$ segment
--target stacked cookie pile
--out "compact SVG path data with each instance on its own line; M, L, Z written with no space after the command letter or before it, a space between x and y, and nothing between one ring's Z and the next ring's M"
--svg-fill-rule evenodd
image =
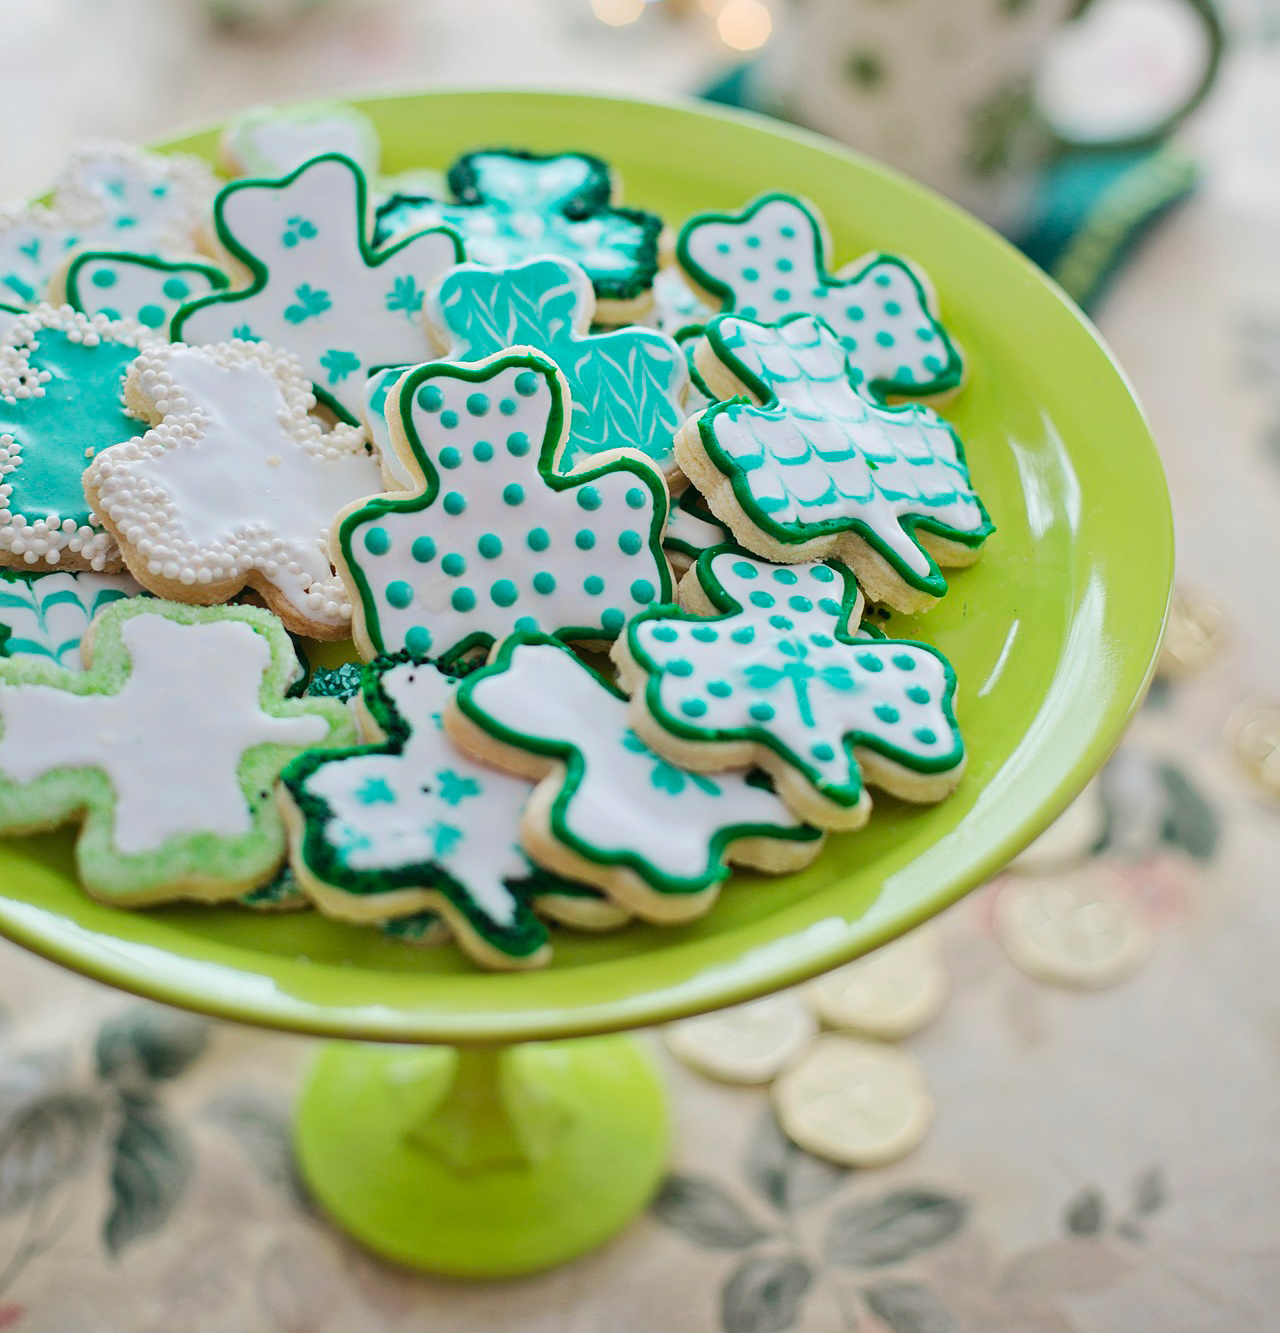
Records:
M447 171L383 179L373 127L350 108L320 107L245 115L223 137L224 183L198 160L90 145L69 161L50 202L0 215L0 638L0 831L21 834L79 820L77 866L87 891L122 906L180 899L316 908L414 941L453 937L482 965L529 967L549 959L548 920L583 929L686 921L707 911L734 864L777 874L813 860L827 830L855 830L870 816L867 783L914 802L946 796L964 768L950 665L928 644L890 640L862 618L867 601L914 613L946 593L941 567L969 564L992 529L953 429L928 405L960 388L963 366L924 276L906 260L878 253L831 274L824 225L811 204L781 193L683 222L662 265L662 221L616 203L619 183L602 160L580 153L470 152ZM311 671L306 640L350 640L364 663Z

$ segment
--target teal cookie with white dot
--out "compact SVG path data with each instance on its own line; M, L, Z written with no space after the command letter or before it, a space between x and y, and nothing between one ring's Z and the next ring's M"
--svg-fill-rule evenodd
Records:
M567 439L573 400L556 366L537 353L512 350L471 365L440 362L415 367L395 384L385 409L393 448L415 479L414 492L378 496L356 503L337 517L332 544L339 569L353 594L353 635L363 656L402 651L449 662L483 649L514 630L542 631L576 642L609 642L636 611L671 598L672 579L661 545L669 505L666 484L652 462L633 450L617 450L565 477L557 466Z
M764 324L774 324L790 315L807 314L823 318L847 349L853 382L876 397L935 398L954 393L963 383L964 367L959 348L939 318L934 290L922 269L901 256L877 252L863 256L832 275L827 268L830 244L822 217L812 204L788 193L763 194L738 213L699 213L682 226L676 245L676 260L692 284L727 312Z
M86 315L102 315L111 320L130 319L168 339L172 317L183 304L229 287L229 275L213 263L195 260L168 260L129 252L87 251L76 254L62 276L60 298L55 280L55 299L61 299Z
M755 763L772 775L780 796L799 817L822 828L851 829L863 826L871 812L868 784L915 803L940 800L956 786L964 770L965 752L954 714L955 675L942 653L923 643L856 636L862 597L848 570L820 563L776 567L727 545L705 553L680 583L681 612L657 608L634 619L612 652L623 684L633 695L630 715L637 734L664 757L689 769L707 772Z

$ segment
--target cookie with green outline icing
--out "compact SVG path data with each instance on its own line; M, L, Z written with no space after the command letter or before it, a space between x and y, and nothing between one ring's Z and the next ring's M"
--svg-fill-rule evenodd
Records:
M337 752L305 754L289 764L282 775L280 802L291 831L291 863L298 881L323 911L341 919L368 922L430 910L443 916L469 956L489 967L530 967L545 963L551 954L545 927L532 910L532 900L556 885L523 854L516 836L520 813L529 797L532 784L477 763L457 750L442 728L441 715L457 682L432 665L400 657L380 659L366 668L359 703L360 731L374 742Z
M64 270L51 283L51 298L55 303L63 301L87 315L101 315L110 320L131 319L167 338L174 313L186 302L228 287L229 277L221 268L207 261L166 259L124 251L90 250L76 253Z
M651 750L632 728L625 696L557 640L545 635L518 632L496 647L489 664L464 679L445 712L445 727L461 747L476 758L539 782L521 818L521 841L534 862L568 878L590 884L643 919L659 923L684 921L708 911L734 863L777 874L809 863L821 847L821 834L798 821L757 773L725 772L710 778L671 765Z
M967 566L994 528L972 484L960 439L945 420L924 405L883 406L861 394L851 385L845 348L822 320L799 314L770 327L735 316L718 316L695 355L701 374L720 401L683 425L675 443L680 466L742 546L782 564L834 556L852 566L867 596L905 613L924 609L947 591L939 565Z
M39 564L99 570L120 568L120 555L115 543L91 510L82 486L83 473L99 452L137 435L139 421L127 414L122 389L129 367L154 336L138 325L82 315L67 308L43 304L15 318L0 345L0 566L27 567Z
M369 178L377 177L380 167L381 149L377 132L371 119L357 108L341 102L321 101L280 106L259 106L244 111L229 119L219 140L218 158L227 175L278 178L291 172L319 155L338 153L352 160Z
M478 361L512 347L528 347L545 354L558 366L571 390L573 409L569 432L557 466L566 473L620 448L635 449L653 461L667 476L676 472L672 441L685 416L682 405L688 374L683 352L673 339L653 329L634 326L590 334L595 304L590 278L578 264L552 257L544 257L497 268L468 262L447 273L429 293L425 309L428 325L450 361Z
M681 613L659 607L634 619L612 653L623 685L633 693L629 719L640 737L673 762L707 773L754 763L770 773L784 802L802 819L824 828L851 829L864 825L872 810L865 783L916 803L940 800L954 788L964 771L964 749L954 716L955 676L943 654L925 644L854 635L863 602L853 577L842 567L816 563L779 567L748 557L732 546L706 552L680 584Z
M519 628L539 629L579 642L610 641L634 611L669 598L673 584L661 544L669 504L664 480L647 458L622 449L567 477L556 466L568 434L571 399L559 370L539 353L514 350L473 365L437 363L414 368L397 383L387 409L394 449L417 479L415 494L378 496L352 506L335 521L333 551L353 595L353 635L363 657L406 649L418 656L455 661Z
M960 352L938 317L936 297L924 272L904 258L879 252L866 255L832 275L826 270L829 241L818 209L796 196L777 193L762 195L738 213L703 213L690 218L681 229L676 246L677 261L692 283L728 313L769 325L791 315L808 314L824 318L848 351L853 382L878 397L928 398L951 394L962 385L964 370Z
M694 486L689 486L672 503L669 520L664 539L664 548L676 573L682 576L703 551L727 542L732 535L711 513L701 493Z
M81 646L87 670L77 674L31 658L0 659L0 833L38 832L71 821L81 822L75 855L81 882L90 893L114 904L132 906L182 898L217 901L238 896L269 878L283 861L287 839L272 791L282 765L305 748L350 744L355 735L347 708L337 700L285 698L296 660L285 630L271 613L256 607L197 608L138 597L103 608Z
M248 273L248 286L210 294L181 307L172 321L172 337L191 343L213 343L235 338L266 342L297 354L313 384L317 398L346 422L358 422L366 376L382 366L427 360L433 353L420 316L425 291L438 276L462 258L460 241L448 228L421 229L393 244L373 248L367 236L367 184L363 172L346 157L330 154L313 159L279 181L239 180L225 186L214 202L215 241L229 263Z
M643 315L651 304L662 220L648 212L615 206L621 188L606 161L576 152L545 155L522 151L494 149L467 153L452 164L447 178L453 201L412 194L395 195L377 210L379 240L398 236L411 229L445 224L461 235L468 259L484 265L504 266L547 254L575 262L587 272L598 298L597 319L604 324L628 324Z
M31 573L0 570L0 657L31 656L77 672L83 668L80 644L97 612L114 601L139 595L143 589L127 574L107 574L90 571L67 572L57 571Z
M351 602L329 559L328 533L334 514L357 498L379 491L382 479L359 428L340 425L326 432L311 411L316 402L296 357L267 345L238 342L199 347L168 343L144 351L130 369L124 388L128 404L151 429L95 458L84 475L85 496L117 540L133 576L156 595L203 605L222 603L251 586L293 632L321 639L345 638L350 626Z
M208 164L193 156L152 154L123 143L87 143L71 154L54 185L52 203L24 205L0 210L0 296L28 305L48 298L50 283L76 248L123 249L147 254L190 253L196 248L200 227L217 185Z

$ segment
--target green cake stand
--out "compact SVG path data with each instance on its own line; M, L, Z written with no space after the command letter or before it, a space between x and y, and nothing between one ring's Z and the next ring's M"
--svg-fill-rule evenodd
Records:
M769 188L806 194L829 218L838 264L874 249L899 250L927 267L968 360L969 384L946 410L966 442L973 475L999 529L974 568L954 574L950 595L918 622L897 617L888 630L936 643L955 664L970 767L956 794L935 808L910 808L883 797L867 830L833 839L813 867L784 879L737 875L705 919L674 929L633 926L609 936L558 935L553 964L536 973L484 974L449 947L417 949L309 913L263 917L230 907L121 911L90 900L76 885L66 832L0 846L0 931L24 946L113 986L219 1017L341 1040L322 1049L301 1092L296 1137L301 1169L335 1222L379 1254L432 1272L469 1277L516 1276L563 1262L605 1241L644 1206L665 1170L669 1138L664 1090L646 1046L621 1033L747 1000L795 984L865 953L931 917L1000 869L1068 804L1113 750L1152 674L1171 585L1173 543L1162 467L1131 389L1093 327L1043 276L996 235L937 197L831 143L756 117L697 106L537 92L434 92L361 101L382 135L386 171L441 166L475 145L588 150L612 161L625 183L625 199L677 222L694 209L735 207ZM214 156L217 131L212 127L164 145Z

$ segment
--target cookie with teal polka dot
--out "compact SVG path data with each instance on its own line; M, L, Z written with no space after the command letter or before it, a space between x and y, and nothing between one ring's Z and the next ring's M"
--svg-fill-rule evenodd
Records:
M680 585L681 612L658 608L633 620L612 651L623 684L633 695L629 716L637 734L660 755L691 770L714 772L729 765L757 764L773 777L779 794L796 815L822 828L851 829L863 825L871 813L867 784L914 802L936 802L960 781L966 756L954 715L955 675L943 655L928 644L856 635L862 596L847 569L821 563L777 567L724 545L703 554Z
M111 320L132 319L167 339L172 317L184 303L228 287L230 278L224 270L209 262L193 260L175 261L123 251L86 251L77 254L53 285L55 302L62 300L89 316L100 314Z
M573 403L565 381L552 362L535 352L509 351L472 365L438 362L417 367L396 383L385 408L393 446L416 479L415 491L375 497L347 508L335 522L333 546L354 601L353 633L363 656L400 651L451 662L483 649L515 629L540 630L579 642L610 642L635 612L671 597L672 577L660 544L669 506L665 482L648 458L624 449L567 477L556 466L566 443Z
M794 817L761 774L742 769L708 776L676 767L650 749L631 726L626 696L555 638L522 630L501 642L488 664L464 679L445 709L444 722L451 739L477 760L538 782L520 819L520 841L532 860L549 871L593 886L642 919L661 924L688 920L708 910L735 863L777 874L811 862L821 847L821 835Z
M682 227L676 245L676 259L690 281L728 313L769 325L793 314L810 314L822 317L844 344L855 384L876 397L931 398L951 394L961 386L965 372L960 351L938 316L936 296L926 275L907 259L887 253L867 254L834 274L827 271L829 243L823 218L812 204L789 194L773 193L762 196L737 213L702 213L690 218Z
M682 426L675 443L677 462L740 544L756 554L784 563L836 557L851 566L868 597L907 613L925 609L947 591L939 567L971 564L994 528L972 484L962 444L952 427L933 410L921 404L881 405L858 391L852 383L850 357L832 329L813 315L792 315L771 326L724 314L712 321L695 355L697 367L719 401Z

